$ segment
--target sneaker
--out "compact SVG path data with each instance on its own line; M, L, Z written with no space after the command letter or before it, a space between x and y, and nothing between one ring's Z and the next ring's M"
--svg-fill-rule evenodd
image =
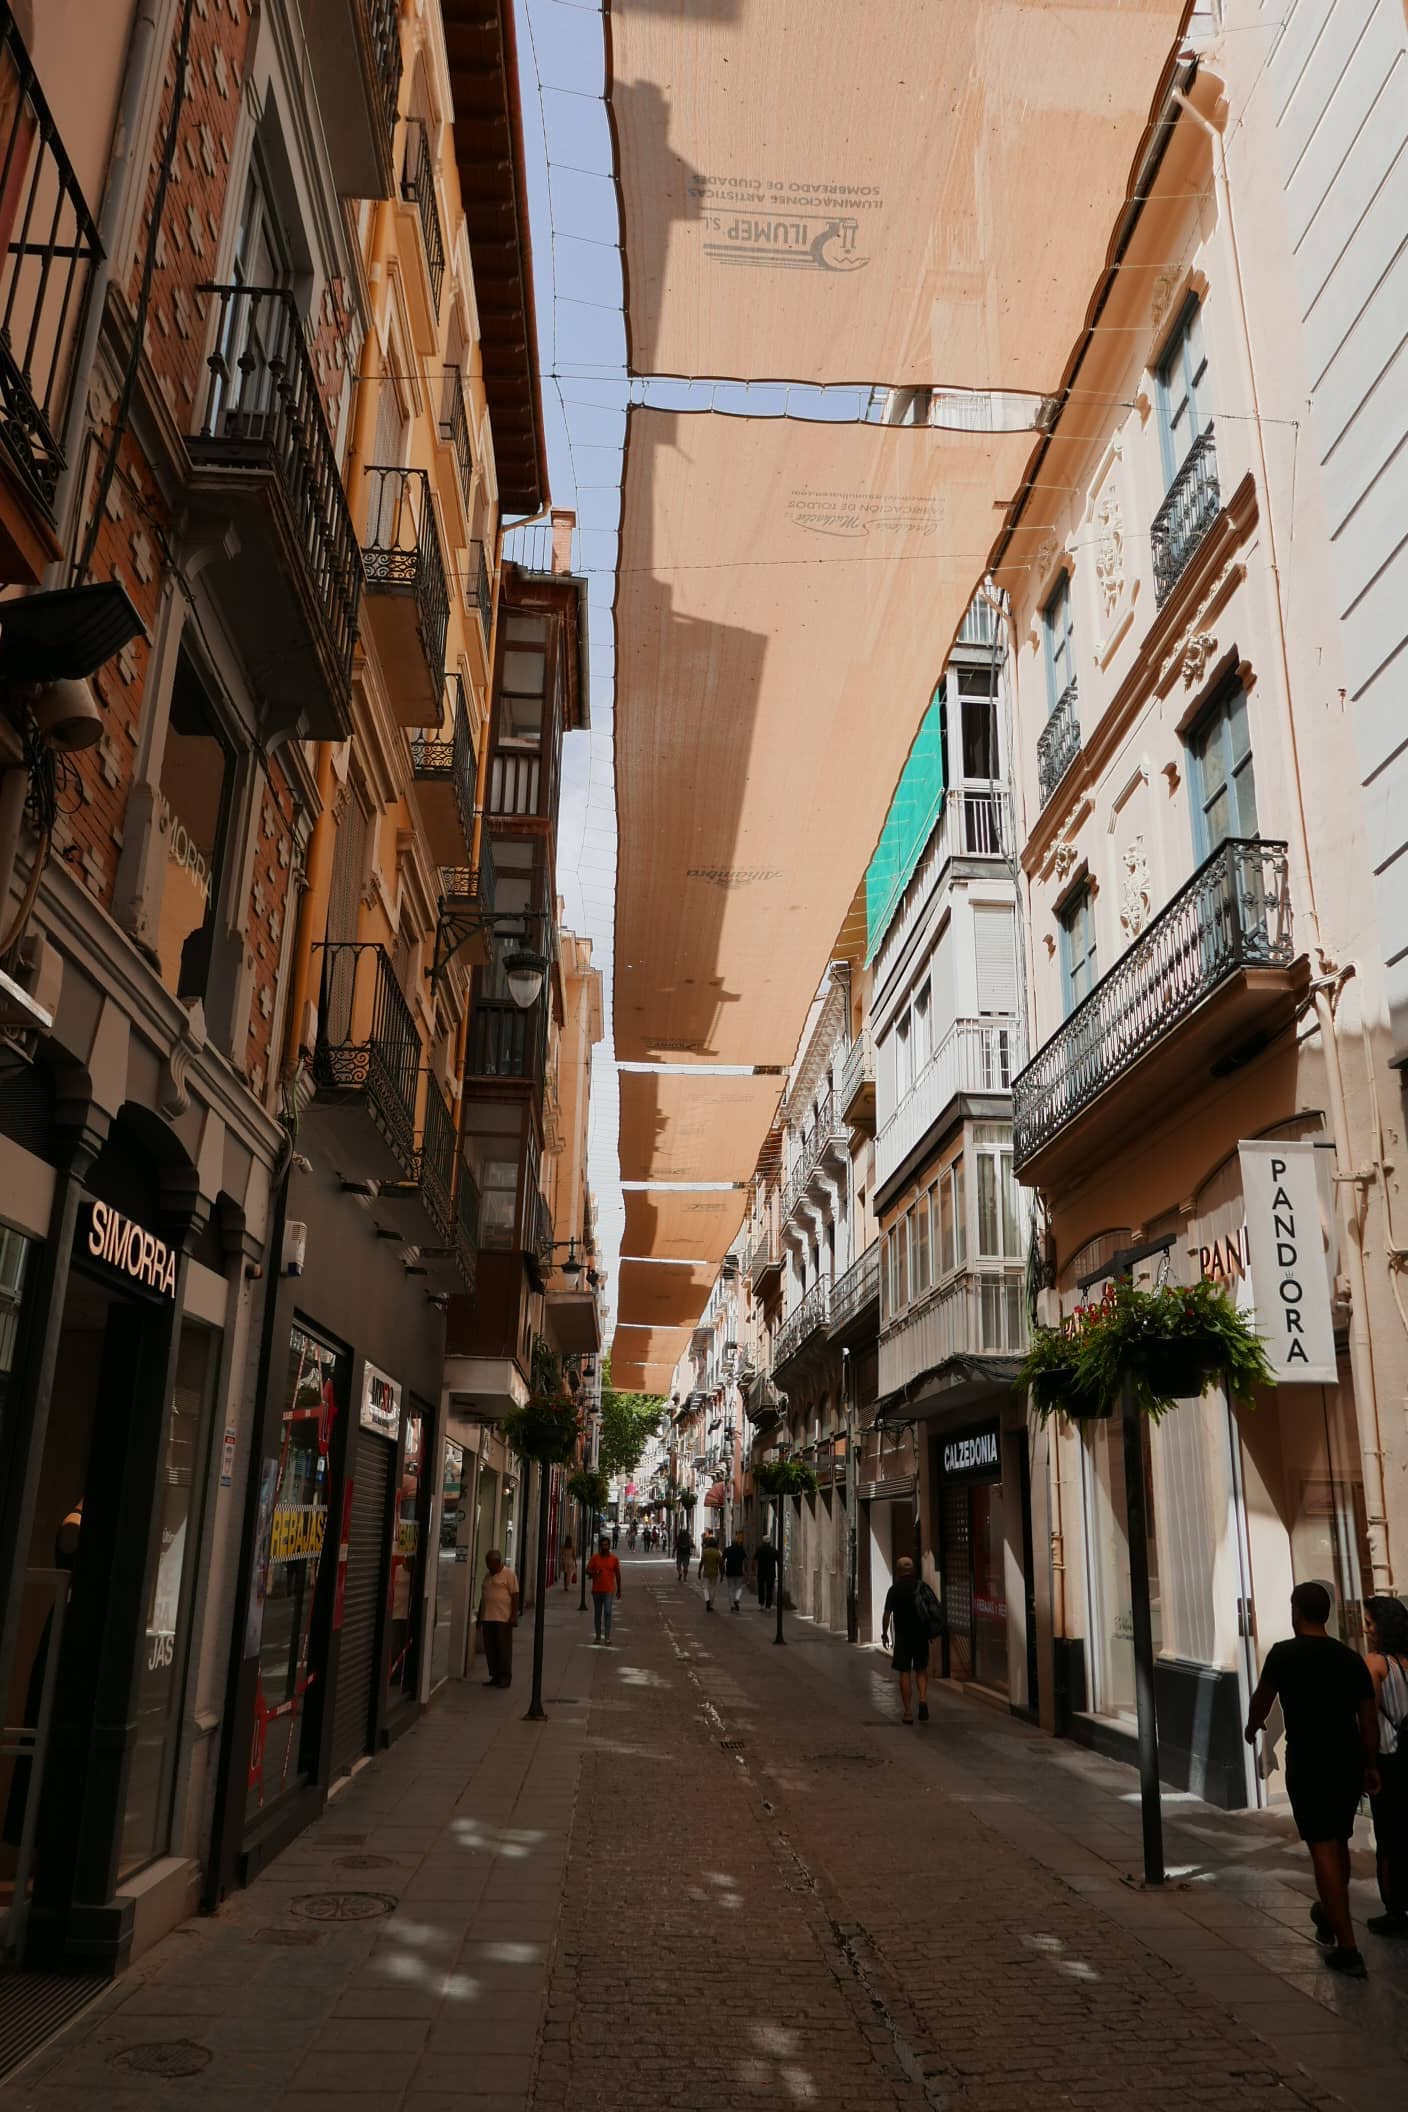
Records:
M1369 1931L1380 1937L1389 1938L1408 1938L1408 1912L1400 1911L1391 1911L1368 1919L1366 1925Z
M1367 1969L1361 1953L1357 1948L1349 1949L1337 1945L1326 1952L1325 1963L1331 1969L1348 1977L1367 1979Z
M929 1721L929 1710L926 1702L919 1703L917 1712L919 1721L924 1722Z
M1328 1949L1335 1947L1336 1941L1323 1905L1317 1899L1310 1907L1310 1917L1314 1926L1315 1942Z

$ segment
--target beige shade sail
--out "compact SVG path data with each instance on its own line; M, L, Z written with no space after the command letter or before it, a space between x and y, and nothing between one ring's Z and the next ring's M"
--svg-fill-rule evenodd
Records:
M612 1347L612 1379L615 1386L624 1385L620 1372L629 1368L648 1370L665 1377L673 1370L688 1346L693 1323L670 1327L624 1324L618 1319Z
M622 1256L717 1263L731 1245L741 1225L747 1196L736 1190L694 1192L628 1189L625 1194L625 1227L622 1242ZM627 1322L637 1317L622 1306L618 1318Z
M635 408L628 423L617 625L616 771L619 830L614 1036L619 1060L789 1065L830 946L848 913L919 721L1033 443L1033 436L669 413ZM714 1178L748 1179L767 1124L728 1126L717 1107L690 1135ZM719 1257L720 1244L687 1253Z
M608 0L608 62L624 236L628 363L633 374L1055 391L1064 373L1165 73L1191 6L1187 0L873 0L858 10L808 0Z
M622 1318L635 1323L692 1327L706 1304L716 1273L713 1265L693 1267L627 1260L620 1268L617 1300ZM623 1348L628 1349L629 1329L619 1337Z
M663 1395L668 1394L673 1366L664 1364L647 1366L622 1362L619 1367L613 1355L612 1374L613 1386L623 1391Z
M750 1171L775 1115L783 1081L779 1076L722 1076L624 1072L620 1076L620 1166L623 1180L733 1180Z

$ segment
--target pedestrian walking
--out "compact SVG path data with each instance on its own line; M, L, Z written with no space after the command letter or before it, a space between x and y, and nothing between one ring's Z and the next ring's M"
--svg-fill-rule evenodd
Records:
M502 1553L497 1547L487 1550L477 1620L489 1677L484 1683L486 1687L509 1688L512 1680L513 1635L520 1613L520 1590L515 1572L505 1565Z
M613 1552L619 1547L620 1535L620 1526L619 1521L613 1524L611 1535L611 1548Z
M715 1588L723 1568L723 1558L721 1552L712 1536L706 1534L702 1545L698 1573L703 1582L706 1611L712 1613Z
M693 1541L687 1526L681 1526L676 1536L674 1550L678 1581L682 1584L686 1581L693 1552Z
M1408 1938L1408 1610L1398 1598L1372 1597L1365 1602L1367 1663L1374 1684L1378 1713L1380 1790L1370 1798L1376 1845L1378 1885L1385 1912L1366 1921L1371 1932L1382 1937Z
M1355 1941L1349 1901L1350 1841L1361 1793L1379 1794L1378 1719L1373 1680L1364 1659L1326 1632L1332 1599L1323 1584L1299 1583L1291 1594L1292 1637L1271 1647L1251 1701L1245 1735L1253 1746L1274 1702L1280 1700L1287 1739L1286 1783L1294 1820L1310 1855L1319 1897L1309 1910L1329 1968L1356 1978L1367 1977L1364 1961Z
M755 1558L756 1585L760 1611L766 1612L772 1609L779 1562L778 1549L770 1539L764 1539L757 1548Z
M614 1603L621 1595L621 1567L618 1556L612 1549L608 1537L603 1534L600 1539L597 1553L588 1562L587 1571L592 1594L595 1640L605 1645L610 1645Z
M917 1686L918 1720L928 1721L927 1688L930 1637L928 1616L920 1598L920 1581L912 1558L902 1556L896 1563L895 1578L885 1597L882 1619L882 1644L889 1648L893 1631L892 1668L898 1673L904 1724L913 1724L914 1690Z
M576 1554L572 1537L568 1535L563 1539L561 1550L562 1587L564 1592L576 1585L577 1579Z
M728 1583L731 1611L735 1614L741 1613L741 1604L748 1562L746 1544L741 1531L736 1533L723 1555L723 1570Z

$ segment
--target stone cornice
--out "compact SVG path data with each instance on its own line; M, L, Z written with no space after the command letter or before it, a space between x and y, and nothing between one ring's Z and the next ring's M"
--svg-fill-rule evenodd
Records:
M1142 637L1131 666L1064 779L1033 824L1021 853L1022 868L1029 877L1044 865L1058 839L1068 835L1082 813L1092 807L1102 775L1140 713L1154 696L1167 696L1193 643L1205 636L1204 625L1221 608L1246 573L1238 555L1255 526L1259 512L1254 477L1248 471L1219 514L1171 594Z

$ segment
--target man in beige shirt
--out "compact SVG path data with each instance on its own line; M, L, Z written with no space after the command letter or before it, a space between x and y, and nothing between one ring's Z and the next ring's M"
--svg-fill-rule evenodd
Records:
M489 1687L509 1688L512 1678L513 1634L520 1612L520 1596L518 1580L513 1570L505 1565L500 1549L491 1548L487 1553L478 1614L478 1620L489 1677L484 1684Z

